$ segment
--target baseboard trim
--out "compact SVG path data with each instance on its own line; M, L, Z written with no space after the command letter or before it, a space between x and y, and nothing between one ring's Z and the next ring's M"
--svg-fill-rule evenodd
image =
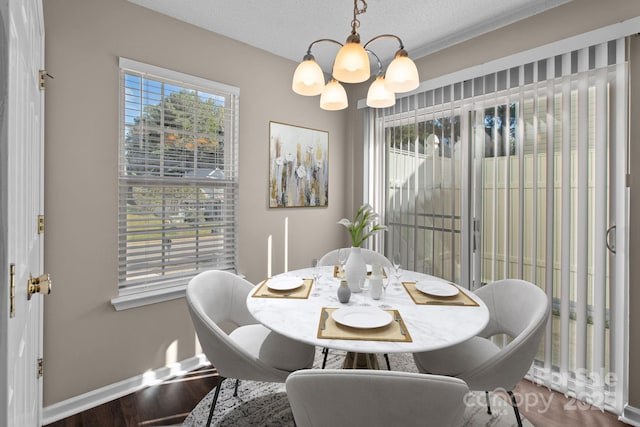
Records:
M625 423L636 427L640 427L640 409L634 407L629 405L625 405L622 415L619 418L619 420Z
M117 399L151 385L157 384L208 364L208 360L204 354L201 354L174 364L114 383L69 399L48 406L43 409L43 426L108 402Z

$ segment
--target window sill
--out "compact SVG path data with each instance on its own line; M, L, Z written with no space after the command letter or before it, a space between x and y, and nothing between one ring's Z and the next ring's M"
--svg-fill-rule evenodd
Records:
M135 292L120 292L120 295L110 300L114 307L116 311L120 311L172 300L184 297L185 296L186 284L181 285L176 285L160 289L148 290L138 290Z

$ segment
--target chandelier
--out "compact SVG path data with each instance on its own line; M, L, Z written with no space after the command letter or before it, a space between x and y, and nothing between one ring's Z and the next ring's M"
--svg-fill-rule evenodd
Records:
M365 0L354 0L353 19L351 23L352 29L344 45L337 41L330 39L319 39L311 43L303 60L297 67L293 76L292 89L298 94L306 96L313 96L320 95L320 105L322 109L335 111L347 108L348 102L346 92L341 83L360 83L368 80L371 73L370 69L369 54L376 58L378 69L377 74L368 91L367 98L367 105L376 108L382 108L391 106L395 104L395 93L408 92L418 87L419 83L418 71L414 63L408 56L401 39L397 36L392 34L380 34L361 46L358 30L360 23L356 16L366 12L367 4ZM331 78L327 84L322 70L311 53L311 49L315 44L322 42L330 42L341 46L334 60ZM400 46L384 74L381 61L375 53L367 48L370 43L382 38L395 38ZM358 9L358 2L362 3L362 7Z

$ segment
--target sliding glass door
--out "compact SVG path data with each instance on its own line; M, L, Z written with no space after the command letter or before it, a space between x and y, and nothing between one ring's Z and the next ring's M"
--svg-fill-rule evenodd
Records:
M553 311L530 378L599 406L621 412L624 365L624 334L626 238L620 231L626 228L626 197L625 178L627 103L627 76L623 40L614 41L431 90L400 100L394 108L370 112L371 152L379 152L377 163L369 167L381 184L379 192L368 194L389 227L383 242L386 255L402 254L404 267L452 280L472 290L503 277L528 280L546 291Z

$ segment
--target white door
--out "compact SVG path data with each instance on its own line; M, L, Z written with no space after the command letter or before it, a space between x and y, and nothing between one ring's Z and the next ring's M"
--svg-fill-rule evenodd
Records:
M2 122L0 138L0 251L2 298L0 333L3 340L0 352L0 426L40 426L42 414L42 378L38 371L38 361L42 356L42 295L36 294L28 298L27 285L30 275L39 276L43 274L43 237L38 228L38 216L43 213L43 93L39 88L39 70L44 68L44 30L41 0L0 0L0 10L2 14L2 34L0 38L0 78L0 118Z

